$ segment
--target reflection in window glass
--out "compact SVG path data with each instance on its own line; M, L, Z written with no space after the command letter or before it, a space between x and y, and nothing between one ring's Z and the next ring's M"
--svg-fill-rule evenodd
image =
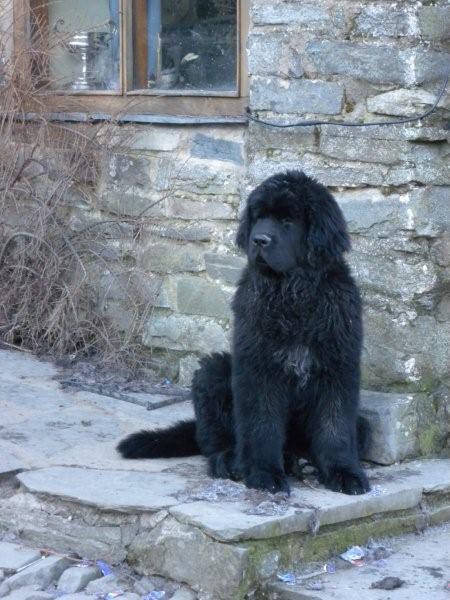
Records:
M120 90L119 27L119 0L54 0L46 4L49 41L50 49L48 63L48 83L53 89L73 91L108 90Z
M139 45L139 39L134 39L135 71L134 82L136 88L146 88L164 90L197 90L236 91L237 82L237 0L148 0L134 3L141 14L134 14L135 34L137 19L145 19L147 32L147 41L145 51Z

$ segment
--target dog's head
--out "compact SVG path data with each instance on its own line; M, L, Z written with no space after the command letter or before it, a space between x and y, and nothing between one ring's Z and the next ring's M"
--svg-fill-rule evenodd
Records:
M344 218L335 200L325 187L299 171L290 171L270 177L257 187L249 196L241 220L236 239L237 245L247 253L249 264L262 272L270 273L285 274L302 265L320 268L341 258L344 252L350 250L350 243Z

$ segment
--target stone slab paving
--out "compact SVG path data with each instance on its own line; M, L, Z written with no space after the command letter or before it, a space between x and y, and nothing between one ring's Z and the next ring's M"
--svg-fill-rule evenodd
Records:
M324 556L331 550L344 546L350 536L362 540L377 532L408 530L450 519L450 459L415 460L386 467L379 466L367 469L373 491L361 496L348 496L324 490L312 477L303 482L293 480L291 498L247 489L240 483L207 478L204 460L200 457L135 461L125 461L114 451L118 440L128 433L144 427L153 428L164 427L182 418L190 418L194 412L188 401L151 410L139 405L88 392L61 388L55 379L55 368L26 355L0 351L0 409L2 416L0 429L0 476L9 474L18 487L11 486L0 495L0 530L14 532L30 543L91 558L103 558L115 564L127 559L143 575L158 574L186 583L209 598L220 600L239 598L267 582L280 566L287 566L309 556ZM388 401L378 393L374 408ZM404 399L398 398L397 407L405 405Z
M14 572L31 563L41 558L41 554L37 551L28 549L28 548L19 546L16 544L5 542L0 542L0 570L8 572L13 571Z
M313 578L308 578L291 585L277 581L270 586L270 598L276 600L358 600L362 597L366 600L448 600L449 596L448 583L450 579L450 529L448 525L437 528L431 528L419 536L411 534L385 541L393 553L378 562L367 562L361 566L350 566L339 560L336 572L329 574L325 573ZM370 587L386 577L397 577L405 582L401 587L390 591ZM315 591L307 588L323 587Z

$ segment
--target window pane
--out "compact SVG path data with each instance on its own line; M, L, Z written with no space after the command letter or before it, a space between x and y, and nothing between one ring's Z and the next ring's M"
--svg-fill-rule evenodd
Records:
M133 5L134 84L136 89L175 90L235 91L237 87L237 0L134 0Z
M53 89L72 91L109 90L120 90L119 0L56 0L45 3L41 0L35 0L32 4L31 28L33 43L39 45L41 51L45 52L43 36L48 40L48 49L45 64L46 72L45 77L46 85Z

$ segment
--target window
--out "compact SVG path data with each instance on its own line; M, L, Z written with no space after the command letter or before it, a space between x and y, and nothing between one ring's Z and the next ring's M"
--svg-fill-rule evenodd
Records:
M127 112L143 113L217 115L243 115L246 95L245 66L246 0L30 0L26 26L33 44L46 44L50 50L45 60L45 70L42 64L31 66L32 72L40 77L42 91L52 97L50 104L59 110L68 104L69 98L83 96L84 103L94 110L127 108ZM16 0L23 6L25 0Z

